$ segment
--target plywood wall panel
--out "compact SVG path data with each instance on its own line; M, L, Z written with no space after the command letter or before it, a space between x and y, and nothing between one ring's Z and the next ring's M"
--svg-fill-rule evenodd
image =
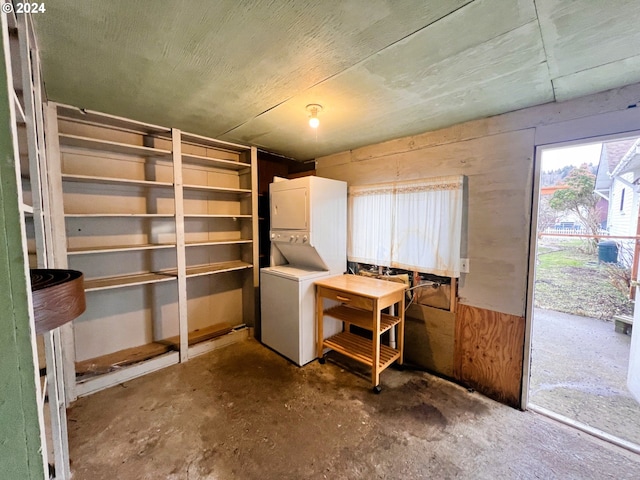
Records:
M432 372L452 378L454 374L454 348L455 314L451 312L418 304L412 304L407 310L405 318L405 345L404 358L407 363L422 367Z
M516 316L459 304L456 316L456 326L454 372L455 378L465 384L496 400L518 408L520 404L521 384L524 341L524 318Z

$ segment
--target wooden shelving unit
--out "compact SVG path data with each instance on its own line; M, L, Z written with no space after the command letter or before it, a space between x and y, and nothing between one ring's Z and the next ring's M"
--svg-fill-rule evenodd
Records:
M184 133L177 130L53 103L49 108L49 136L58 140L55 145L58 156L49 174L58 177L61 187L59 200L64 206L64 237L58 239L70 267L84 272L87 311L75 321L65 343L74 360L67 367L67 377L76 380L69 385L73 399L181 361L230 341L221 337L227 335L237 340L248 334L232 328L238 325L254 325L258 271L254 268L256 229L256 152L253 148Z
M43 86L40 69L39 53L35 43L35 35L31 16L26 14L17 15L11 12L3 15L2 24L5 43L5 64L10 95L9 113L12 119L7 128L11 129L14 151L14 160L18 181L19 208L23 216L22 235L26 249L21 253L25 259L25 270L33 268L65 268L58 261L50 247L53 234L51 212L53 211L50 193L55 187L46 173L48 154L44 133ZM62 373L63 356L60 326L31 336L33 351L37 353L35 368L40 371L40 378L35 380L40 441L39 450L46 473L47 465L54 468L56 472L49 477L55 480L66 480L71 478L68 447L65 386ZM33 308L30 312L31 332L36 332ZM32 294L27 297L32 301Z
M52 106L55 111L57 136L65 223L65 248L69 266L84 272L87 311L74 322L73 337L67 343L75 353L69 377L74 378L73 396L84 395L178 361L178 354L159 344L162 339L179 332L179 319L177 315L177 274L168 271L177 267L175 198L171 130L90 112L79 115L70 107Z
M253 324L255 316L255 297L252 291L257 285L257 224L256 189L257 185L256 152L237 145L188 134L181 134L179 145L174 142L174 151L180 159L180 167L175 174L183 183L182 200L176 207L177 216L183 220L178 235L179 247L185 256L178 263L178 274L186 279L185 296L182 301L186 308L187 321L180 336L180 351L193 355L201 353L207 340L203 332L217 331L219 325ZM204 298L196 292L213 292ZM234 309L228 309L234 303L238 306Z

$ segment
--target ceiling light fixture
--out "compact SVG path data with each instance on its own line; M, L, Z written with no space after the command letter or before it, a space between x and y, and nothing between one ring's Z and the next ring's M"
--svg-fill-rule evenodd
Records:
M310 104L306 106L306 110L310 113L309 122L309 126L315 129L319 126L319 120L317 115L324 108L318 104Z

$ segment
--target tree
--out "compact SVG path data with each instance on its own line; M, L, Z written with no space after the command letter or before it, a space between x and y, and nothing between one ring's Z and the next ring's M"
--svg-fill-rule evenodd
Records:
M600 197L594 193L595 181L596 178L587 164L583 164L578 168L574 168L567 176L564 183L569 188L557 190L552 196L549 203L552 209L563 211L568 211L576 214L579 220L586 232L593 235L597 235L600 227L600 213L597 205ZM594 248L598 242L594 240L591 244Z
M553 227L558 221L559 213L555 209L551 208L550 203L550 198L547 196L541 196L539 200L538 213L538 230L542 232L549 228Z

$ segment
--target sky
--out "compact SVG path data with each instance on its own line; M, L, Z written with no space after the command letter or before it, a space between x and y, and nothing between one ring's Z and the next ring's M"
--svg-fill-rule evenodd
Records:
M567 165L579 166L584 163L598 165L602 143L594 143L594 144L548 149L543 150L542 155L542 171L547 171L560 169Z

